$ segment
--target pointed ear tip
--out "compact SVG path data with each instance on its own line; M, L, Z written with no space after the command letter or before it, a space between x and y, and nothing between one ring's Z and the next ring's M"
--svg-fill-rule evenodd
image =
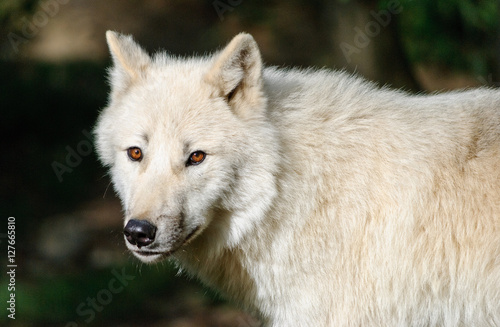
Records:
M110 30L109 30L105 32L106 38L108 44L114 43L118 38L119 34L117 32Z
M251 34L247 32L241 32L236 35L238 36L247 37L251 37L253 38Z
M117 33L117 32L110 30L108 30L105 32L106 38L115 37L116 37Z
M248 33L244 32L242 32L238 34L234 37L234 39L238 39L242 41L244 41L251 42L251 41L255 42L255 41L252 35Z

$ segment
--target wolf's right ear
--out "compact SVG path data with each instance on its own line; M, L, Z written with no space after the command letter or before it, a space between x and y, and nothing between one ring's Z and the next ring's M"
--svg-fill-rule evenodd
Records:
M263 66L259 50L255 41L251 35L244 33L240 33L218 54L215 57L211 68L205 76L205 81L212 85L215 89L214 96L224 98L237 115L244 117L248 117L261 114L265 106L265 101L262 90L262 74Z
M135 81L140 78L151 61L149 55L135 42L131 36L121 34L111 31L106 31L106 38L113 60L113 66L110 72L110 81L112 85L114 94L125 90Z

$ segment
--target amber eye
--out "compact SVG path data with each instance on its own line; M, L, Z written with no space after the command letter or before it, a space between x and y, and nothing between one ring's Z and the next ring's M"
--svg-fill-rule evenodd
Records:
M202 151L196 151L192 153L191 153L188 160L186 164L187 166L192 165L197 165L204 161L206 154Z
M127 149L127 151L128 157L133 161L138 161L142 160L143 156L142 151L139 147L131 147Z

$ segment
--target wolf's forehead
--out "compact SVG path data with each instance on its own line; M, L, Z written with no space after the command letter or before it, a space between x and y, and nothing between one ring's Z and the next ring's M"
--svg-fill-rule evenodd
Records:
M150 127L154 125L156 131L172 131L179 132L179 130L199 129L206 125L213 125L212 120L225 114L213 107L214 100L212 87L203 80L208 68L200 62L171 62L167 61L162 63L156 63L147 73L144 80L136 87L130 89L129 100L127 100L128 113L134 120L144 122Z
M145 88L148 92L147 96L151 97L160 98L164 104L170 103L177 107L181 107L197 101L202 101L210 96L211 90L208 84L204 81L205 69L197 68L187 64L168 64L155 67L148 72L147 77L144 81Z
M154 125L154 129L160 131L173 131L177 132L181 129L195 129L200 128L221 114L219 110L210 105L214 101L201 83L189 82L182 82L178 80L171 83L158 82L154 84L149 83L143 88L139 88L134 94L130 94L130 101L126 101L127 110L124 118L136 127L141 127L146 124L150 130Z
M176 84L177 81L184 85L184 82L201 82L203 78L210 66L209 60L202 58L179 59L169 58L162 58L154 60L150 68L148 75L152 78L158 77L163 82L170 84Z

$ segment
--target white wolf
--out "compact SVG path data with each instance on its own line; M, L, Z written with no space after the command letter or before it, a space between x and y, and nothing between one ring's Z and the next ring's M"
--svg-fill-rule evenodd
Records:
M112 180L124 206L126 245L144 263L171 257L190 273L257 314L268 326L500 326L500 91L487 88L429 96L408 94L383 88L342 72L264 68L256 42L249 34L239 34L223 50L209 57L182 59L159 53L152 58L128 36L107 32L107 40L115 63L109 74L112 87L109 104L100 115L95 132L99 157L110 169Z

